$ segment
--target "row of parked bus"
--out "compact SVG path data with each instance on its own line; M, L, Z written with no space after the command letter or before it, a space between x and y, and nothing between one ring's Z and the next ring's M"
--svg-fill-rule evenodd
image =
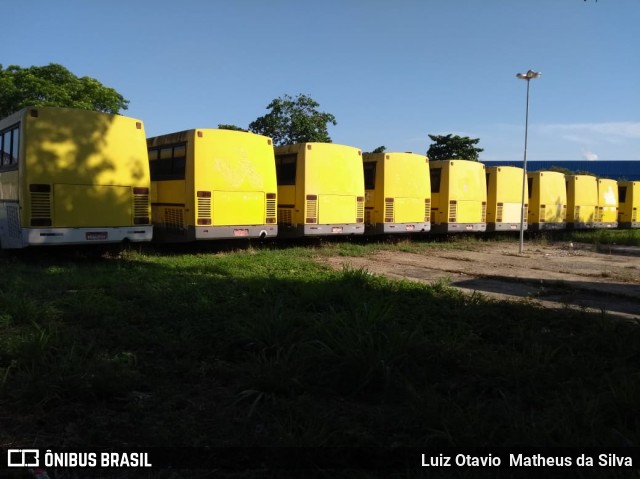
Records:
M552 171L529 172L523 182L523 169L506 166L486 167L483 163L461 160L429 161L425 155L402 153L363 154L359 148L329 143L308 143L274 147L270 138L247 132L216 129L194 129L146 139L143 122L129 117L66 108L29 107L0 121L0 246L5 250L33 245L166 241L187 241L232 238L437 232L441 233L519 230L524 212L523 227L533 229L640 227L637 212L640 202L640 182L618 182L587 175L566 175Z

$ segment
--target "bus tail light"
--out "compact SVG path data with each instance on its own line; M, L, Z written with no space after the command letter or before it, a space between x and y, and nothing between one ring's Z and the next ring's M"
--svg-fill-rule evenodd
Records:
M484 201L482 202L481 211L481 222L484 223L486 222L487 202L485 201Z

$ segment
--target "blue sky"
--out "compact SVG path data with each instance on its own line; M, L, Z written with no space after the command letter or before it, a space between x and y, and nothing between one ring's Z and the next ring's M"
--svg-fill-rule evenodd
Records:
M514 75L531 69L542 72L542 77L531 81L528 160L640 160L640 0L345 0L108 0L22 0L3 4L0 64L26 66L60 63L79 76L90 76L119 91L131 102L124 114L143 119L148 137L191 128L215 128L220 122L244 126L265 113L269 101L284 94L305 93L320 103L320 110L335 114L338 124L328 129L334 142L369 150L384 144L388 151L426 152L431 142L427 135L451 133L479 138L483 161L518 160L523 157L526 83Z

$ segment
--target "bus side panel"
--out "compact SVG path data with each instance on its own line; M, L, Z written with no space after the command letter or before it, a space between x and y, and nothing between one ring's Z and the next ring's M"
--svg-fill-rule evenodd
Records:
M566 207L567 203L566 194L566 185L564 175L559 173L552 175L548 172L542 174L540 184L540 203L545 205L544 214L545 226L555 228L564 228L566 225Z
M482 214L482 206L481 202L472 200L457 201L457 208L456 223L483 223Z
M518 203L503 203L502 208L502 223L509 223L513 224L515 223L519 224L521 222L522 210L522 205L519 201ZM526 230L526 228L526 217L524 226Z
M600 210L600 227L617 227L618 190L616 180L600 179L598 182L598 191L599 199L598 203Z
M619 210L618 217L619 227L626 228L636 228L640 227L640 182L625 181L623 182L619 182Z
M425 213L424 194L422 198L410 197L395 197L394 202L394 223L424 223Z
M126 186L76 185L62 184L54 184L53 191L53 224L57 227L117 227L132 224L133 218L132 206L133 202L131 188Z
M251 225L260 225L265 224L265 196L263 192L247 191L214 191L212 201L212 218L214 226Z
M355 196L337 195L319 195L318 202L318 224L343 224L356 223L356 200Z

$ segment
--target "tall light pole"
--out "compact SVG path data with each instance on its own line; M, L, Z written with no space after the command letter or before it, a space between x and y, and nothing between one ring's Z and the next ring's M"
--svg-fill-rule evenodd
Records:
M517 78L527 81L526 105L525 124L525 132L524 151L523 168L522 191L521 213L520 230L519 250L519 254L523 254L524 234L525 202L525 190L527 179L527 149L528 127L529 96L530 80L541 76L541 73L530 70L526 73L520 73L516 74Z

